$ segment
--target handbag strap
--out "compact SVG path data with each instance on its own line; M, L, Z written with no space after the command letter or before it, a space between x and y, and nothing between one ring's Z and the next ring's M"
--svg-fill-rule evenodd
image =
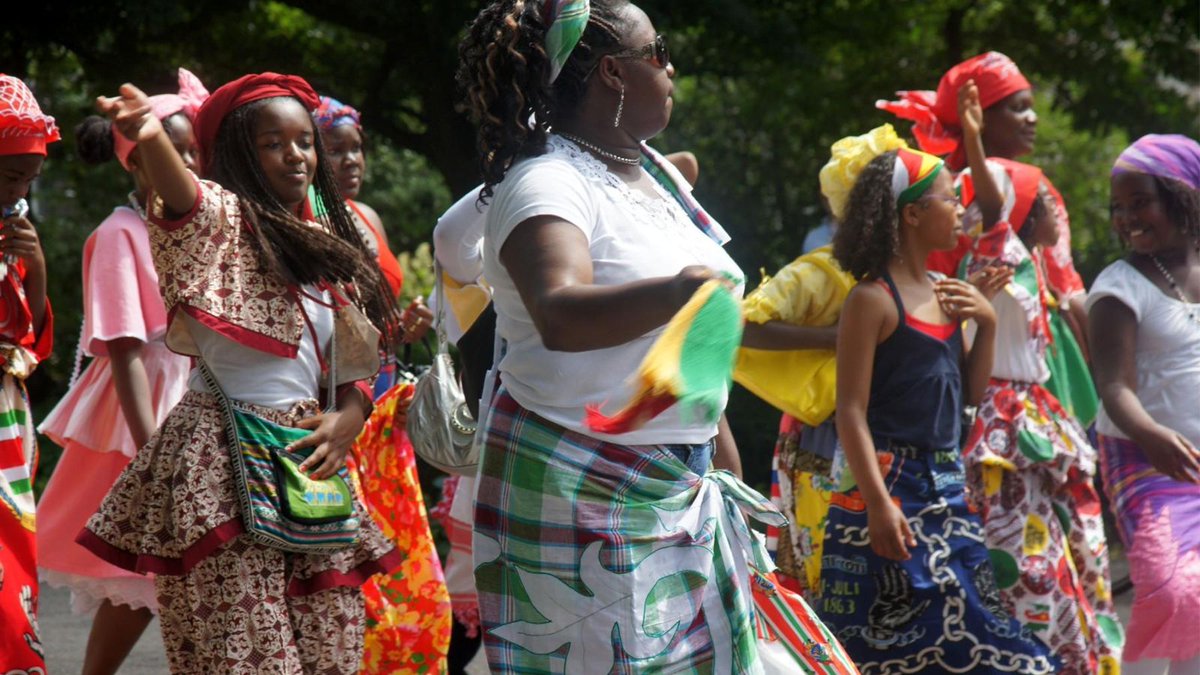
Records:
M442 270L435 253L434 257L435 293L437 301L434 322L434 329L437 354L448 353L448 338L445 328L445 306L448 301L446 297Z

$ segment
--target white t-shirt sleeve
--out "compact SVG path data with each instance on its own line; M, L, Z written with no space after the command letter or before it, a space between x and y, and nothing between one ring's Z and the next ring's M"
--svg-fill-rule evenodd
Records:
M1146 285L1132 275L1141 275L1136 269L1124 261L1119 261L1104 269L1097 278L1089 292L1085 307L1089 312L1101 298L1112 297L1128 307L1133 313L1137 321L1141 322L1146 299L1145 295Z
M487 234L488 246L498 253L509 236L516 227L531 218L542 216L558 217L578 227L590 241L597 219L597 210L594 201L594 190L590 189L584 176L566 161L551 157L533 159L517 165L497 188L487 217Z
M478 203L482 185L462 197L439 218L433 233L434 253L443 270L454 280L463 285L475 283L482 274L483 264L483 241L487 207Z

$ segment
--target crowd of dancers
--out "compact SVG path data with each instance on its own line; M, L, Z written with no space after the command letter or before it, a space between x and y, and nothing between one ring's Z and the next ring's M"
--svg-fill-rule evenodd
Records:
M395 355L429 330L435 314L420 301L399 306L404 279L378 213L357 199L366 170L364 124L355 108L316 93L299 75L249 74L212 91L181 67L178 93L151 96L126 83L75 128L77 151L89 164L118 160L133 188L83 245L84 320L70 390L38 428L64 452L34 510L37 441L23 380L53 352L46 265L25 198L60 130L21 80L0 74L0 309L0 499L0 673L45 674L46 645L36 623L40 584L69 587L75 612L95 612L83 672L115 673L156 614L172 673L461 672L481 641L492 673L829 672L1200 673L1200 414L1200 143L1181 135L1144 135L1113 160L1109 200L1112 228L1127 250L1087 287L1073 264L1067 204L1044 171L1023 161L1037 140L1032 86L1010 58L988 51L948 70L933 91L907 90L875 106L911 124L912 145L889 124L846 132L818 176L828 219L806 237L801 255L744 296L745 275L723 247L731 235L691 194L701 168L691 153L660 154L646 143L670 123L675 75L667 40L639 7L622 0L498 0L482 10L461 41L458 82L478 134L482 183L452 206L434 228L440 332L463 349L463 387L478 422L478 465L445 481L442 502L427 515L404 418L414 392ZM770 500L742 483L739 447L723 414L710 418L669 402L603 431L588 421L621 408L638 388L634 376L673 318L714 280L740 300L744 326L735 363L710 365L782 411ZM1135 600L1127 624L1116 615L1105 505L1128 561ZM440 521L451 546L440 561L428 520Z

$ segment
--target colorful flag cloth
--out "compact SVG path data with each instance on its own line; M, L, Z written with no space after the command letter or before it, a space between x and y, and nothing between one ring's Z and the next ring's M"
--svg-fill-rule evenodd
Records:
M586 425L593 431L610 435L623 433L637 429L677 402L693 414L712 423L720 417L732 380L732 371L742 332L742 316L739 304L721 280L713 279L704 283L684 306L670 321L643 361L637 374L639 387L632 401L612 417L603 416L599 403L587 406Z
M379 399L352 450L347 462L368 510L385 534L405 557L403 564L393 573L373 576L363 587L367 619L361 674L429 674L445 672L451 626L451 609L440 563L433 543L417 473L414 453L405 431L405 412L413 394L413 385L406 383L396 385Z

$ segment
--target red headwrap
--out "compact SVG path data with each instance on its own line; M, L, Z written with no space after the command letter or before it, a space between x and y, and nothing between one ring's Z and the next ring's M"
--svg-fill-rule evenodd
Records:
M302 77L268 72L247 75L225 84L212 93L197 112L194 128L200 151L200 168L203 175L209 170L214 146L221 123L228 114L243 105L263 99L277 97L291 97L297 99L310 113L319 105L319 97L309 84Z
M973 79L979 90L981 108L986 109L1018 91L1033 88L1013 61L1002 53L993 51L976 56L953 67L943 75L936 92L926 91L898 91L899 101L876 101L877 107L914 122L913 133L921 149L932 154L942 155L951 154L947 161L952 169L959 170L966 165L965 151L961 144L962 135L958 113L958 92L967 80Z
M18 78L0 74L0 155L33 154L46 155L46 144L60 140L60 134L53 117L44 114L27 85Z

